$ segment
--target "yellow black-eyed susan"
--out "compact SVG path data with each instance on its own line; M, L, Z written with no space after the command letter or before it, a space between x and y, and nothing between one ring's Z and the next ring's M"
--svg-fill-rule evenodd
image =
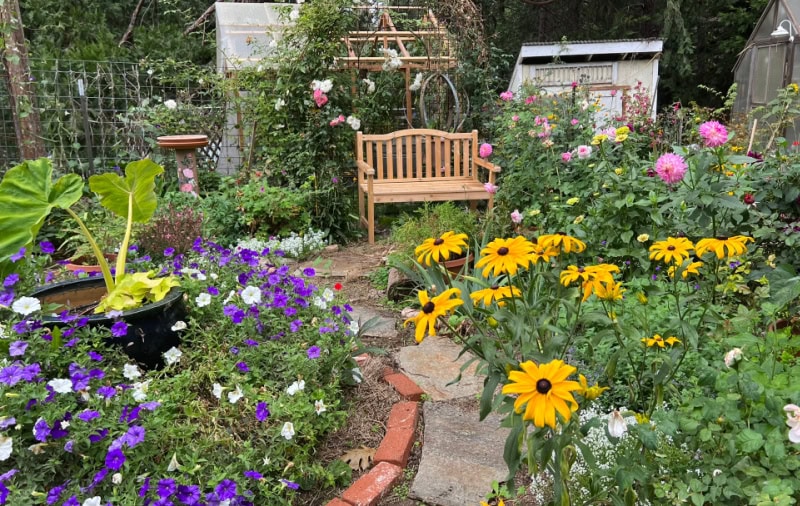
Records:
M575 372L576 368L556 359L546 364L538 365L532 361L527 361L520 364L521 371L511 371L508 376L510 383L505 385L502 389L503 394L518 394L514 404L515 409L519 414L525 406L523 419L533 421L534 425L541 428L546 425L554 429L556 428L556 411L565 423L571 419L572 411L578 406L571 392L581 389L579 382L566 379Z
M424 339L426 331L431 336L436 335L436 324L438 317L443 316L459 305L463 304L462 300L458 298L461 292L456 288L451 288L430 299L426 290L419 291L418 296L421 306L421 311L414 317L405 320L404 326L413 321L416 327L415 332L415 340L419 343ZM453 296L457 298L450 298Z
M452 231L448 231L437 238L428 238L420 245L415 248L415 253L418 263L430 266L432 261L437 263L442 260L448 260L451 254L456 256L460 255L467 246L466 241L468 236L462 233L458 234Z

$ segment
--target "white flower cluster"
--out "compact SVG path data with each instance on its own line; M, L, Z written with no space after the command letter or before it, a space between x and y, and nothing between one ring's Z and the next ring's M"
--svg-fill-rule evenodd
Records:
M325 232L310 229L303 236L293 233L288 237L283 239L275 238L265 241L253 238L245 240L240 240L235 247L236 252L246 249L260 252L267 248L271 251L281 250L288 257L297 259L321 250L327 245Z
M399 57L397 51L394 49L379 48L379 52L383 53L385 60L381 67L385 71L389 71L394 70L402 66L402 61Z
M173 110L177 108L177 104L175 100L169 99L163 102L163 103L166 108L170 110Z
M362 82L366 85L368 94L371 94L375 92L376 86L374 82L369 79L364 78L366 79L362 79Z
M324 93L328 93L332 90L333 84L330 79L326 79L321 81L319 80L312 80L312 90L319 90Z
M355 131L359 131L361 124L361 120L356 117L351 115L347 117L346 121L349 126Z
M408 87L412 91L417 91L421 88L423 79L423 73L417 73L415 77L414 82Z

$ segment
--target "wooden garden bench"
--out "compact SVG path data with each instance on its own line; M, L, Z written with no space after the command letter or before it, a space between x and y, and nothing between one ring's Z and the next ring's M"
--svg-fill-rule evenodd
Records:
M375 222L374 207L376 203L391 203L468 200L475 204L481 200L487 200L489 210L493 205L493 194L486 191L483 180L494 185L495 174L500 172L501 168L479 157L478 130L467 133L452 133L430 129L408 129L386 134L367 135L357 131L356 142L356 161L358 176L358 190L360 221L368 230L370 244L374 244ZM478 178L478 168L484 168L488 174L485 178Z

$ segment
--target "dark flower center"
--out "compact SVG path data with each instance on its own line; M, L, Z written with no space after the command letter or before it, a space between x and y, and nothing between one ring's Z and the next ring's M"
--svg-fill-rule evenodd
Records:
M433 312L435 308L435 304L431 301L429 301L422 307L422 311L427 314L429 314Z
M444 243L445 242L444 239L440 238L437 238L433 243L433 245L438 246Z
M577 272L580 273L584 273L585 271L586 270L582 267L578 268Z
M719 241L723 241L723 242L728 240L729 238L725 236L720 236L715 238Z
M552 388L552 383L547 379L543 378L538 380L536 384L536 389L538 393L543 394L547 394Z
M495 290L497 290L501 287L498 285L494 285L490 287L492 288L490 289Z
M507 247L501 247L497 250L497 254L503 256L508 254L509 250Z
M667 247L667 250L672 251L673 251L677 248L673 245L671 245Z
M558 232L557 235L564 236L568 235L564 232Z

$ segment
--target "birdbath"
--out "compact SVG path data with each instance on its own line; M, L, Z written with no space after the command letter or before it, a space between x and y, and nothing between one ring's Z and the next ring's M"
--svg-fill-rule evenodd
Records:
M157 137L157 143L159 147L170 149L175 149L177 164L179 185L180 191L190 193L196 197L199 191L197 175L196 148L204 147L208 145L208 137L205 135L171 135Z

